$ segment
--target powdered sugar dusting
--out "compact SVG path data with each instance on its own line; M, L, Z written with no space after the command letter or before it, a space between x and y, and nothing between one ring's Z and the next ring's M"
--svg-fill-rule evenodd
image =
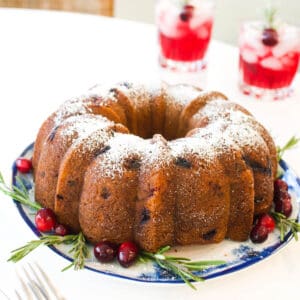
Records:
M229 109L223 113L219 108L210 109L209 118L209 124L205 127L196 129L192 134L192 136L200 139L200 140L204 139L211 145L215 147L216 151L220 152L224 149L236 147L239 148L250 147L254 149L261 145L265 144L263 139L255 127L256 122L253 117L245 115L244 113L233 109Z
M145 144L143 139L133 135L127 134L115 133L114 137L110 139L107 144L109 150L102 154L98 162L97 170L101 175L103 177L115 178L115 176L120 176L124 173L124 168L123 164L126 159L132 157L136 157L140 159L144 156Z
M175 105L180 105L178 106L183 107L186 105L194 99L196 99L202 93L198 89L192 86L181 84L173 86L169 86L167 89L167 93L168 97L166 98L170 101L174 102Z
M234 109L227 109L225 110L222 104L227 100L217 98L212 101L207 102L204 107L199 110L193 117L193 119L197 120L203 118L204 116L210 120L218 120L222 117L223 118L230 113Z
M72 146L72 148L77 150L77 152L81 152L82 156L83 156L87 153L91 153L95 150L98 149L103 146L103 143L108 141L109 139L113 137L113 131L111 127L114 123L101 116L95 116L99 119L98 126L95 122L95 124L91 126L89 130L85 130L85 133L81 133Z
M175 159L179 157L183 157L188 154L195 155L199 157L204 158L207 162L212 161L215 159L216 155L215 149L204 139L188 137L186 138L178 139L170 142L170 145L172 150L171 154Z
M121 84L118 86L118 90L119 90L128 97L133 105L137 110L145 105L145 103L149 103L150 98L150 94L148 89L147 89L145 85L141 84L133 84L127 85Z
M125 161L129 159L134 159L140 161L140 166L144 172L161 168L161 167L166 166L172 161L171 150L167 143L162 136L146 140L133 135L127 134L115 133L113 137L107 141L107 146L110 147L108 151L101 155L97 167L102 176L106 177L115 178L115 176L121 176L125 170L124 165Z
M63 120L71 116L78 115L86 114L87 113L91 113L90 109L85 105L84 104L80 98L75 98L67 101L62 104L58 110L55 115L54 122L56 126L60 124Z
M116 86L109 84L111 85L105 84L104 84L95 85L95 86L89 90L88 97L96 96L97 97L101 97L103 100L103 104L109 100L112 101L117 102L117 98L115 97L114 88L116 88Z
M259 145L264 145L265 143L260 134L250 126L247 126L239 124L239 125L235 124L231 124L224 133L224 139L230 139L233 141L242 148L246 147L250 147L253 149L255 149L259 147Z
M160 134L156 134L151 140L146 140L145 143L145 154L143 159L143 163L142 165L145 171L148 169L156 170L161 168L170 164L172 160L171 153L171 149L169 144Z
M105 118L101 116L91 115L81 115L77 116L71 116L61 123L60 128L61 128L60 135L66 141L71 138L76 134L77 138L82 138L90 134L97 129L106 127L106 126L111 123Z
M72 150L70 151L74 151L84 159L87 155L92 153L103 148L105 143L106 143L113 137L114 133L113 131L109 129L109 125L95 131L88 135L78 139L76 141L72 146Z
M154 83L151 88L142 84L135 84L123 82L112 85L99 84L88 91L87 95L65 102L57 112L55 118L55 123L63 126L61 134L67 139L77 134L75 148L79 145L84 145L81 151L91 152L105 143L109 150L102 154L98 161L97 171L101 172L101 176L113 178L118 175L122 175L124 171L124 163L126 159L133 157L139 160L144 171L148 168L160 168L177 158L190 154L206 160L207 164L214 160L223 150L230 148L257 147L265 142L256 129L256 122L254 118L245 114L234 107L224 107L223 103L229 103L217 95L212 96L214 101L207 101L206 105L192 118L201 120L205 116L208 121L206 127L195 129L188 137L168 142L160 135L148 140L130 134L114 133L108 129L113 123L104 117L92 115L88 107L90 101L94 96L103 98L99 105L104 104L108 101L118 101L116 89L129 98L137 111L143 106L145 101L151 101L151 93L164 92L165 100L168 108L174 107L179 112L194 99L210 97L211 92L199 91L196 87L181 85L163 87Z

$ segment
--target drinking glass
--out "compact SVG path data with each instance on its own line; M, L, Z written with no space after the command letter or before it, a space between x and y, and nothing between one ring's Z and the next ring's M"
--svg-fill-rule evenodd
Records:
M212 0L163 0L158 0L156 6L156 22L158 29L159 46L160 48L159 61L161 66L172 70L188 72L201 70L206 67L205 55L210 42L213 24L214 1Z
M300 33L299 28L288 24L281 23L275 28L266 28L263 22L255 21L248 21L243 24L240 32L239 43L240 56L239 60L240 78L240 89L245 94L254 96L257 98L275 100L286 98L292 93L291 85L298 68L300 52Z

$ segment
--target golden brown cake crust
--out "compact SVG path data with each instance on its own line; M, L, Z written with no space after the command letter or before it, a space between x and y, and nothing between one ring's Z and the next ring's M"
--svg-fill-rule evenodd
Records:
M193 138L186 138L171 142L173 148L175 153L173 163L175 167L173 185L172 187L175 193L176 202L175 215L175 232L176 244L186 245L194 243L203 244L219 242L225 238L227 230L227 226L229 217L230 203L229 183L223 167L217 155L210 146Z
M91 134L78 140L75 144L70 147L65 155L65 159L61 162L56 190L56 194L54 210L59 217L58 221L61 223L66 225L76 231L76 232L80 230L78 212L80 199L85 173L87 168L97 155L106 150L106 143L108 140L116 132L128 133L128 130L122 124L108 124L108 125L91 133Z
M276 149L273 140L267 130L243 107L228 100L221 92L206 92L188 85L166 86L147 86L124 82L112 85L99 85L93 88L84 96L67 101L43 123L36 140L33 158L36 201L54 210L60 222L77 232L81 230L90 242L95 243L104 240L120 243L129 240L135 241L143 250L156 251L160 246L182 244L203 244L219 242L226 238L239 241L247 240L251 230L254 215L270 211L273 195L273 182L277 169Z

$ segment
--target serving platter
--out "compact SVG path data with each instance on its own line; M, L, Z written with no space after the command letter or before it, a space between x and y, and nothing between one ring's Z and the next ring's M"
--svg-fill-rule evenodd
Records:
M176 256L185 257L195 260L223 260L227 262L222 265L211 267L200 272L195 273L205 279L218 277L247 268L273 255L288 244L293 237L291 232L287 232L284 237L283 241L280 241L280 233L276 228L273 233L269 234L268 240L261 244L254 244L249 240L245 242L237 242L225 240L218 244L206 245L178 246L172 248L168 254ZM93 257L93 246L87 245L91 253L90 257L86 259L85 268L93 272L104 274L108 276L113 276L130 280L141 281L151 283L165 283L169 284L176 283L183 283L182 279L152 263L138 263L128 268L121 267L117 262L111 263L100 263ZM281 159L280 166L282 170L282 178L288 183L289 191L292 197L293 211L291 218L299 220L300 184L300 180L289 166ZM40 238L41 234L36 228L34 221L34 211L30 208L17 202L15 202L17 208L26 225ZM22 174L18 172L14 163L13 167L12 178L13 185L17 185L16 179L17 175L23 182L30 195L32 201L34 201L34 186L32 173ZM62 256L68 261L72 261L72 257L68 252L71 246L65 245L59 245L55 246L49 246L56 254ZM22 152L20 156L28 158L32 158L33 148L33 143Z

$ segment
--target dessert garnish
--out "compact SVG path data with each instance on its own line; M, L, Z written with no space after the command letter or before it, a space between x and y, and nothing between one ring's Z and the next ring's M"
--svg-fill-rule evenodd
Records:
M42 245L50 246L64 243L69 244L73 247L68 251L73 257L73 262L62 270L70 269L68 268L74 267L74 269L82 269L84 266L85 258L87 258L89 254L83 234L80 232L79 234L75 234L63 235L63 233L55 235L42 235L39 239L28 242L25 246L19 248L12 251L12 256L7 260L17 262L23 258L28 254L38 247ZM42 208L40 204L31 200L29 193L20 177L16 176L16 185L14 185L10 188L5 182L0 171L0 191L9 196L16 201L33 209L37 211L37 216L43 211L42 216L46 210L49 212L50 210ZM52 218L48 224L53 230L52 222ZM55 230L59 225L61 224L56 224ZM41 226L39 230L44 228L46 228ZM37 228L38 227L39 222L37 222ZM60 229L62 233L62 228L60 228ZM52 215L51 213L48 214ZM46 218L47 220L47 213Z
M98 243L94 246L94 255L99 261L104 263L109 262L114 260L117 254L118 250L118 246L114 243L107 241L103 241Z
M15 163L16 165L17 170L22 173L28 173L30 172L32 168L32 164L31 160L30 160L26 158L21 157L17 159Z
M290 150L296 146L300 141L300 136L298 139L296 136L292 136L286 143L283 147L277 146L277 158L279 162L282 158L284 154L287 150Z
M287 193L282 194L282 195L281 199L275 202L275 212L281 213L282 214L286 216L287 218L290 217L290 216L292 212L292 207L291 198L290 194L286 192Z
M48 208L42 208L40 204L31 200L29 193L22 179L18 176L15 177L16 184L9 188L0 172L0 191L9 196L18 202L29 207L37 212L35 222L38 230L42 232L50 231L52 234L42 234L39 239L30 241L25 245L12 251L12 254L8 261L17 262L19 261L38 247L42 245L50 246L62 244L67 244L71 246L69 252L73 258L73 262L62 270L64 271L72 267L76 270L84 268L85 261L89 256L89 252L85 238L82 232L75 234L69 234L69 229L62 224L57 224L54 212ZM193 289L196 287L190 281L204 281L202 277L192 273L198 271L202 271L207 268L221 265L227 263L222 260L200 261L191 261L189 258L166 255L166 252L172 248L169 246L161 247L157 252L153 253L139 249L137 245L129 241L123 243L119 246L108 241L102 241L94 246L94 256L101 262L107 262L111 261L117 257L121 266L126 267L130 266L138 260L143 263L150 261L155 263L163 269L167 270L180 278ZM280 232L280 240L283 241L286 233L290 230L295 240L298 240L297 232L300 232L300 225L297 219L289 218L292 210L291 197L288 191L288 186L286 182L281 179L276 179L274 183L274 201L275 211L268 214L262 214L256 218L250 237L253 243L262 243L274 229L275 223ZM294 147L300 140L294 136L282 147L277 147L277 155L279 161L285 152ZM31 172L31 168L27 171Z
M130 266L135 262L139 255L139 250L138 246L134 243L130 241L126 241L128 242L123 242L120 246L118 250L117 257L120 264L122 266L126 268Z
M154 253L139 250L134 243L129 241L121 244L116 252L115 244L108 242L101 242L94 246L94 251L95 257L102 262L107 262L114 259L117 256L120 265L127 268L138 260L142 262L152 261L158 264L161 268L165 269L182 278L182 280L195 290L195 286L190 281L203 281L204 279L192 273L192 271L200 271L212 266L216 266L227 263L224 261L192 261L188 258L182 257L168 256L164 254L172 247L166 246ZM89 252L86 241L82 232L78 234L70 234L64 235L66 228L58 228L65 225L57 224L53 227L51 217L51 227L55 234L42 234L39 239L30 241L25 245L12 251L12 254L8 261L17 262L37 248L42 245L49 246L64 244L72 245L69 251L73 258L73 262L62 270L62 272L72 267L76 270L84 268L85 259L89 257ZM38 203L31 201L29 193L20 177L16 176L17 187L15 184L10 188L4 181L2 174L0 172L0 191L17 201L37 211L37 213L47 211L46 220L48 216L48 212L52 217L52 210L42 208ZM111 247L112 251L107 248Z
M283 241L284 239L285 233L291 230L292 234L296 241L298 241L298 232L300 232L300 224L299 224L297 219L295 219L287 218L284 214L276 212L272 212L272 216L273 216L276 222L276 225L280 232L280 240Z
M275 220L273 219L271 215L265 213L261 215L260 215L257 221L259 222L256 222L262 226L266 227L268 233L272 233L276 226Z
M12 185L12 187L10 187L6 184L2 175L0 171L0 191L4 194L14 199L14 200L31 208L37 210L41 209L42 207L39 203L31 201L28 190L26 188L21 178L17 176L16 177L16 185Z
M59 225L56 225L55 230L55 234L61 236L65 236L65 235L69 234L69 229L65 226L61 224L57 224Z
M274 197L273 201L275 206L274 210L276 211L271 213L276 222L276 225L280 232L280 240L283 241L286 232L290 230L292 233L295 240L298 240L298 232L300 232L300 225L296 219L289 218L292 212L292 207L291 196L288 191L288 185L284 180L280 179L276 179L274 183ZM294 137L292 137L283 148L277 148L280 149L286 149L284 151L291 148L295 146L299 140Z
M53 230L54 229L55 229L57 223L56 221L56 217L54 213L51 209L47 208L42 208L38 210L35 217L35 222L37 229L41 232L48 232Z
M265 213L257 217L255 221L256 221L253 228L252 229L250 234L250 238L253 243L260 243L265 242L268 237L269 233L273 232L276 226L275 221L270 215Z
M62 244L69 244L73 247L68 251L73 257L73 262L69 265L65 267L62 271L64 271L72 267L76 270L84 268L85 259L89 256L89 252L87 248L85 239L81 231L79 234L67 235L63 236L51 235L42 235L39 239L30 241L25 245L12 251L12 256L7 261L18 262L38 247L42 245L49 246L57 245Z
M182 9L181 13L179 14L180 20L184 22L188 22L192 17L193 16L194 6L189 4L185 4Z
M288 186L286 182L281 179L276 179L274 183L274 197L273 201L275 205L275 211L284 215L288 218L291 215L292 211L292 207L291 196L288 191Z
M296 146L300 141L300 137L292 136L286 143L286 144L281 147L279 146L276 147L277 151L277 158L278 162L281 160L284 154L287 150L290 150L296 147ZM281 176L283 173L283 171L281 167L279 165L277 172L277 178L281 177Z
M163 269L167 270L178 276L189 286L194 289L196 289L194 285L190 282L193 281L200 282L205 280L201 277L191 272L196 271L203 271L203 270L213 266L217 266L225 264L226 262L221 260L201 261L192 261L188 258L182 257L177 257L165 255L166 252L172 248L170 246L166 246L161 248L155 253L144 251L140 252L139 260L144 263L148 261L154 262Z
M263 30L262 38L262 42L264 45L272 47L278 44L279 40L278 33L276 29L275 23L277 11L278 10L274 7L269 7L271 8L267 8L265 12L266 24L265 28Z
M253 243L262 243L266 241L268 237L268 231L266 227L260 224L256 224L252 229L250 234L250 238Z

